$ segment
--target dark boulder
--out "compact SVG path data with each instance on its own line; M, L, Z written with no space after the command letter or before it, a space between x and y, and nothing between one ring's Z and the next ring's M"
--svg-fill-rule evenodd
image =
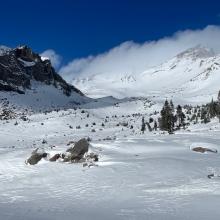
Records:
M36 152L39 150L37 148L34 152L33 150L31 157L30 157L26 160L26 164L34 165L38 163L42 158L46 158L47 157L47 153L40 153Z
M192 152L193 151L201 153L209 152L213 153L217 153L218 151L216 149L212 149L201 147L196 147L192 148Z
M58 160L60 157L61 159L61 155L60 154L56 154L48 160L51 162L54 162Z
M88 152L89 146L89 142L84 138L75 143L74 147L72 148L70 148L66 151L70 153L70 156L69 157L71 161L76 162L80 161L83 157L86 152Z

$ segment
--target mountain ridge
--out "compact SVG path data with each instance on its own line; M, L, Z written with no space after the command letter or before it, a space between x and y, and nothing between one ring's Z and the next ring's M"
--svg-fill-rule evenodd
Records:
M74 86L69 84L56 72L51 63L49 59L44 59L38 54L32 51L32 49L25 45L26 46L20 46L13 49L3 46L0 47L0 91L12 91L17 92L23 95L27 89L31 89L31 80L35 80L44 83L48 85L52 85L62 90L65 95L70 96L73 91L83 96L84 94Z
M191 98L195 100L196 97L202 96L206 97L205 102L217 93L219 89L218 82L220 79L220 55L214 53L213 50L200 45L188 49L180 53L159 65L149 68L145 71L133 74L125 74L122 76L115 77L111 79L109 76L106 81L105 73L96 74L86 77L73 79L71 82L84 92L88 96L95 97L111 95L120 98L132 96L160 96L164 98L174 97L178 97L182 96L184 100Z

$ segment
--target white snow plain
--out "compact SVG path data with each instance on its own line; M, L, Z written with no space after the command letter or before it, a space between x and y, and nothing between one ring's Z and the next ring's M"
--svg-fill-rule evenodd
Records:
M198 47L184 52L159 66L151 68L142 73L136 74L117 74L106 77L106 73L95 74L88 77L75 79L74 83L85 92L93 97L100 97L108 95L108 97L93 100L75 93L69 97L64 96L62 90L36 82L32 82L32 90L27 90L25 95L0 92L0 111L8 105L12 110L16 107L17 119L0 120L0 220L6 220L90 220L186 220L219 220L220 186L220 158L219 153L199 153L192 151L192 147L204 147L220 151L220 124L216 118L209 123L192 125L171 135L159 131L140 133L142 116L147 120L151 117L156 118L166 98L173 99L174 104L190 104L194 105L206 103L216 98L219 88L219 81L220 55L213 55L208 49ZM90 151L99 154L99 160L95 166L89 168L79 164L71 164L59 162L49 162L46 158L34 166L26 165L25 161L34 149L40 148L52 155L67 151L69 141L76 141L84 137L91 137ZM29 120L23 121L20 117L24 111ZM7 52L7 48L0 48L0 55ZM207 178L209 174L215 174L212 179ZM120 101L112 96L125 98ZM126 98L135 96L140 98Z
M145 98L139 99L125 100L121 103L111 97L85 104L78 110L69 109L47 113L32 113L28 115L29 120L14 119L0 122L0 220L58 220L62 219L69 220L87 220L91 219L100 220L142 220L146 219L153 220L205 220L209 219L218 220L220 215L219 205L220 201L220 178L208 179L207 175L213 173L218 175L220 171L220 154L208 153L204 154L191 151L192 147L197 146L208 147L220 150L220 126L217 119L206 125L199 124L190 126L186 130L180 131L173 135L164 134L159 131L151 133L140 134L142 115L131 115L138 113L143 114L147 120L153 112L160 109L162 102L151 102ZM34 166L26 166L25 161L36 147L40 147L52 155L57 152L66 152L68 141L76 141L83 137L88 137L92 139L90 150L99 154L100 159L96 166L90 168L84 167L80 164L68 164L60 162L49 162L45 160ZM19 104L19 99L12 96L11 100ZM120 122L127 122L129 126L116 125ZM42 139L48 142L42 145ZM107 137L112 140L104 141ZM97 132L90 132L93 128ZM80 125L81 129L75 129ZM129 127L133 125L133 130ZM101 126L103 122L105 126Z

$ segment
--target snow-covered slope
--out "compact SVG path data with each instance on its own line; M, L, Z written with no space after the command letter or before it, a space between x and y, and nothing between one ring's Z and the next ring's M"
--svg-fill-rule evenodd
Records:
M130 74L112 75L108 76L104 73L95 73L85 77L78 77L71 82L89 96L93 97L97 97L109 95L112 95L116 97L141 96L161 97L166 98L181 99L181 101L190 102L206 102L210 100L212 96L215 97L219 90L220 72L220 55L215 55L213 51L210 49L199 46L191 48L181 53L169 60L156 67L153 67L141 73L135 74Z
M191 125L188 129L179 131L174 135L169 135L159 131L150 133L141 134L140 130L142 114L148 119L158 106L144 100L135 100L97 109L97 105L93 108L73 109L28 115L27 122L19 118L8 120L0 120L0 211L2 220L58 220L62 219L69 220L87 220L91 219L100 220L143 220L147 219L154 220L205 220L209 219L218 220L220 213L219 207L220 198L219 169L220 171L219 153L198 153L191 151L191 147L202 146L220 150L219 144L220 140L220 125L217 118L207 125L201 124ZM70 141L75 141L88 136L92 139L91 150L99 154L99 160L94 167L89 168L79 164L71 164L60 162L50 162L44 159L34 166L26 165L24 161L28 158L33 150L38 147L45 150L51 156L57 153L65 152ZM206 177L210 174L216 174L212 180ZM109 96L106 101L114 101ZM125 127L123 123L129 123ZM80 125L80 129L76 128Z
M135 98L126 98L119 100L111 96L92 100L73 90L69 96L64 94L62 89L56 87L52 84L47 84L42 81L38 81L33 77L30 81L31 89L25 89L25 94L20 94L15 91L0 91L0 115L7 117L0 121L0 219L9 220L15 219L20 220L58 220L62 219L69 220L75 219L82 220L94 219L99 220L126 220L130 219L139 220L145 219L158 220L183 220L190 219L194 220L219 219L220 186L219 181L220 172L219 153L198 153L192 151L192 147L205 147L219 151L220 131L220 125L216 117L208 124L200 123L187 125L186 129L177 131L172 136L158 129L152 132L141 133L142 116L150 123L150 118L157 119L163 103L162 99L166 96L173 96L175 106L181 101L203 101L208 98L218 90L218 84L220 56L214 56L212 52L203 48L195 48L184 52L157 67L149 69L142 73L134 75L122 75L118 78L110 76L108 80L102 74L81 82L82 89L86 88L88 93L101 96L109 94L120 96L150 96L151 100L143 97ZM64 153L71 142L88 137L91 141L90 151L99 154L99 160L91 168L85 167L82 163L70 164L59 161L50 163L47 159L58 153ZM48 153L48 158L42 160L35 166L27 165L25 161L36 147ZM28 68L35 64L31 62L26 63L22 58L21 64ZM186 121L190 121L190 113L186 113ZM2 48L2 54L7 53L7 48ZM21 107L21 111L15 110L14 106ZM46 112L45 109L50 109L54 107L54 111ZM26 107L36 112L25 111ZM79 104L81 108L72 108Z

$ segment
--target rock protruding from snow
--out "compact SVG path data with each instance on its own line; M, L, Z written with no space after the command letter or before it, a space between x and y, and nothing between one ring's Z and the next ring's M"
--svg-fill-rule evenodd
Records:
M212 152L210 153L215 153L219 152L215 149L211 149L202 147L194 147L196 148L192 148L192 152L193 151L201 153Z
M32 165L36 165L42 158L46 158L47 157L47 153L38 151L40 149L37 149L33 151L31 156L26 160L26 164Z
M69 157L68 155L68 160L72 162L76 161L77 162L83 158L84 154L88 152L89 148L89 142L84 138L82 139L81 139L77 142L75 144L73 148L70 148L66 151L70 153Z
M54 162L58 160L60 157L61 159L61 154L56 154L49 159L50 162Z

